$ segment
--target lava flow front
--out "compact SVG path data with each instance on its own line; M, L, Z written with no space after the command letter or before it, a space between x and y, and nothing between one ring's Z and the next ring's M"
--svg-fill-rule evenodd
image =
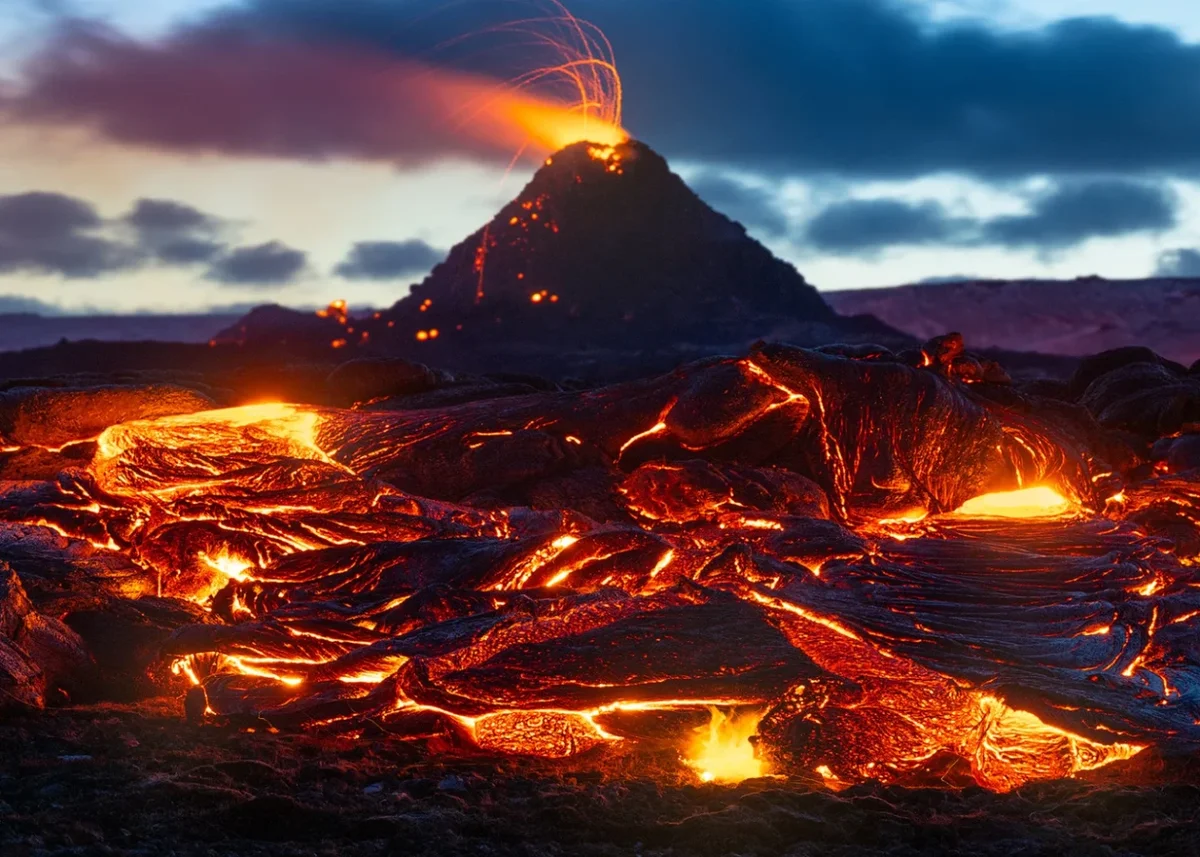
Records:
M418 741L435 736L488 752L592 760L635 746L673 752L681 771L708 782L797 773L836 787L860 781L976 783L1002 791L1034 779L1075 776L1144 754L1190 753L1199 739L1197 619L1200 614L1200 472L1150 467L1083 411L975 377L977 364L959 351L943 362L874 352L864 358L765 345L742 358L704 360L662 377L580 392L551 391L414 410L386 398L350 410L298 403L215 408L203 395L172 389L43 392L3 428L6 459L57 473L2 482L0 537L11 566L47 624L86 653L87 687L187 694L189 716L218 723L355 730L368 721ZM29 700L60 686L78 694L79 673L25 639ZM86 419L66 438L54 413L101 401L132 418L95 432ZM138 629L124 645L111 622Z

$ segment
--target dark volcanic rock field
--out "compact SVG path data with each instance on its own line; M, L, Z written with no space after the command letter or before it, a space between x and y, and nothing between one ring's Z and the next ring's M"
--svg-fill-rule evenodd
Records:
M136 708L105 706L8 717L0 723L0 854L10 857L129 855L192 857L364 857L378 855L595 855L915 855L1191 855L1200 852L1200 822L1195 818L1200 789L1192 784L1131 788L1072 780L1034 785L1001 796L984 790L900 789L867 784L837 794L800 780L759 779L732 786L682 784L629 775L623 769L580 771L577 765L470 756L429 758L409 745L378 734L366 740L310 734L288 735L187 726L175 701L153 701ZM653 770L653 758L628 761Z

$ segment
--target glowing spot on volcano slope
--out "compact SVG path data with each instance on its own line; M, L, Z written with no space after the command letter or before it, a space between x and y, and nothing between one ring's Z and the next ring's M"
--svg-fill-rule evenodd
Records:
M755 750L750 738L755 734L764 712L726 713L713 706L709 724L696 730L684 762L696 772L704 782L735 783L748 779L764 776L766 772L764 763L755 757Z
M610 143L603 145L590 145L587 150L589 156L596 160L603 161L607 161L615 156L615 144Z
M1071 503L1050 487L1040 486L1015 491L986 494L972 499L963 504L954 514L963 517L1010 518L1041 518L1060 517L1071 511Z
M322 318L332 318L340 324L346 326L348 319L348 310L346 300L342 299L333 300L326 308L315 311L316 316Z

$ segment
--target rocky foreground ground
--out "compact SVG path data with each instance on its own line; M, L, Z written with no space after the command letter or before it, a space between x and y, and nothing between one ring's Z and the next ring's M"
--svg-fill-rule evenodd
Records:
M191 726L182 719L179 700L159 699L135 707L99 706L6 717L0 725L0 854L10 857L53 855L202 855L208 857L411 855L861 855L866 854L1057 855L1200 854L1199 786L1189 785L1127 787L1077 781L1036 784L1003 795L979 789L900 789L868 784L837 793L801 780L758 779L737 786L697 785L665 759L619 757L606 769L586 770L587 759L558 764L466 755L438 755L386 736L288 735Z

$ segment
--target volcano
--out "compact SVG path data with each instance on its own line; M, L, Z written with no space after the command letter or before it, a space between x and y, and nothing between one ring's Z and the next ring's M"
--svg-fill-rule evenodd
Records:
M524 190L485 226L454 248L445 262L385 315L405 337L436 323L442 329L485 338L519 325L521 337L575 343L582 332L588 342L608 344L644 341L656 337L702 340L744 337L768 315L835 327L839 319L801 275L747 235L743 227L706 206L668 166L664 159L643 143L629 142L612 148L579 142L548 159Z
M834 312L798 271L748 235L744 227L707 206L669 167L665 159L642 142L632 141L611 147L580 141L549 157L523 190L487 224L458 244L424 281L385 312L339 325L336 313L329 313L315 333L312 315L260 308L217 337L217 342L321 338L342 347L437 361L439 365L468 368L504 366L532 371L554 371L565 356L592 348L643 355L649 350L722 352L741 350L757 338L785 328L788 340L801 345L877 341L895 345L910 339L868 316L847 319ZM529 361L530 354L544 354L543 361Z

